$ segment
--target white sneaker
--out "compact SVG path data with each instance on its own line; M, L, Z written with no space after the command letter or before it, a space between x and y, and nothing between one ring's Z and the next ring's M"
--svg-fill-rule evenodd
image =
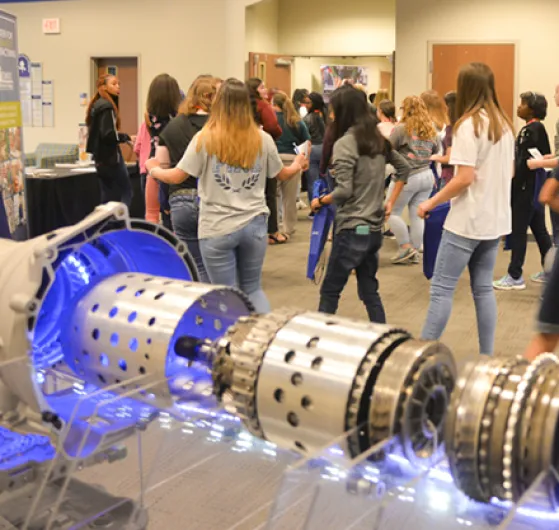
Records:
M508 274L498 280L493 282L494 289L499 290L505 291L522 290L526 290L526 285L523 278L516 280Z

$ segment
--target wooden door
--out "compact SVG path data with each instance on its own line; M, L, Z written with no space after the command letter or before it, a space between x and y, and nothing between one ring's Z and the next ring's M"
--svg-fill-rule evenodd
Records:
M269 89L277 89L291 96L291 74L293 57L291 56L249 52L248 77L256 77L261 79Z
M132 136L137 134L139 124L138 117L138 67L136 58L100 58L96 60L98 76L104 75L108 73L114 74L119 78L121 93L119 99L119 110L121 122L121 131ZM124 143L121 147L125 161L135 161L135 155L132 148Z
M380 89L382 89L387 90L390 95L391 98L393 98L393 82L392 78L393 78L392 72L386 71L380 71Z
M471 62L481 62L486 64L494 71L496 82L496 89L499 100L504 110L514 120L517 97L515 93L515 44L434 44L433 49L432 74L432 88L442 95L451 90L456 90L458 73L462 66Z

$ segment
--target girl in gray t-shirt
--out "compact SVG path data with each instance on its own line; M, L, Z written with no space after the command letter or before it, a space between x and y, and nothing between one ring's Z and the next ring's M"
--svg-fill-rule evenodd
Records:
M237 286L249 296L257 312L264 313L271 309L261 286L261 272L267 246L267 218L269 214L265 198L265 188L266 178L290 179L306 168L306 158L298 155L291 166L284 167L272 137L257 127L253 119L248 92L244 84L237 80L228 80L221 87L212 106L210 118L202 130L191 141L181 161L172 169L160 169L156 160L147 161L146 166L152 177L170 184L176 184L188 178L198 178L198 194L200 202L199 231L200 247L204 263L212 284Z
M389 225L399 244L399 251L392 259L393 264L410 264L419 263L419 252L423 243L424 221L417 214L417 209L420 204L429 198L434 186L434 177L430 168L430 157L441 150L441 141L437 134L424 102L417 96L404 98L402 122L393 129L390 138L393 148L405 157L411 168L407 182L392 182L387 195L387 210L390 214ZM410 231L401 216L405 207L408 207L411 229Z

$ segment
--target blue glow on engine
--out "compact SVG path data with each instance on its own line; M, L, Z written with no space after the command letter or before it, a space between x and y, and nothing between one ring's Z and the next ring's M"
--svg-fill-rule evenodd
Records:
M54 457L56 452L48 437L36 434L22 435L0 427L0 471L9 470L24 464L31 462L41 463L50 460Z
M74 251L68 250L62 251L58 260L53 266L56 275L47 290L40 309L31 339L34 365L36 369L45 368L55 365L64 358L59 338L64 318L86 292L104 278L120 273L135 272L153 275L162 275L170 278L191 281L193 276L187 264L171 245L164 240L148 232L121 230L103 234L93 241L84 244Z

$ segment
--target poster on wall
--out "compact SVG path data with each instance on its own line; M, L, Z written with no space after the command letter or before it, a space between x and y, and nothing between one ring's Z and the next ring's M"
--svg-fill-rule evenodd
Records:
M0 189L4 213L11 237L15 239L26 239L26 215L22 155L22 119L19 95L19 84L16 19L12 16L0 11Z
M22 111L22 118L23 126L32 126L32 97L30 62L29 57L23 54L20 54L18 60L19 81L20 89L20 99Z
M323 90L323 94L326 101L327 101L334 90L346 83L356 84L360 84L367 88L368 82L368 73L367 68L359 66L335 65L324 65L320 67Z

